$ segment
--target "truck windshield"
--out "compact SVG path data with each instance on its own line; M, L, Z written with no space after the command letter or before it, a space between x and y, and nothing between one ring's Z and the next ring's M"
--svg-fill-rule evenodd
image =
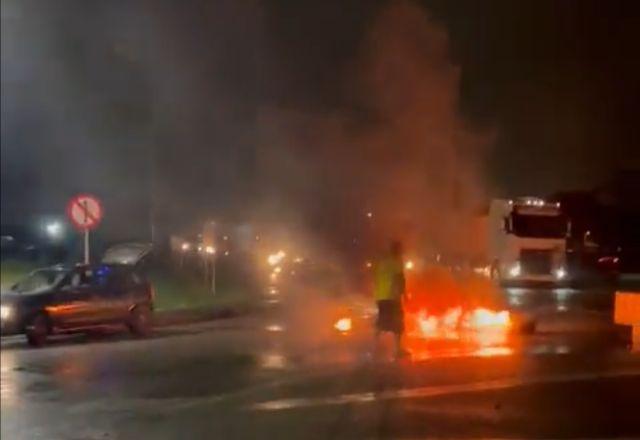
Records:
M512 230L513 234L520 237L543 238L565 238L567 231L567 218L561 215L548 216L542 215L526 215L513 213L512 216Z
M63 271L51 270L38 270L33 272L12 287L13 291L21 293L35 293L51 287L59 283L63 279L65 274Z

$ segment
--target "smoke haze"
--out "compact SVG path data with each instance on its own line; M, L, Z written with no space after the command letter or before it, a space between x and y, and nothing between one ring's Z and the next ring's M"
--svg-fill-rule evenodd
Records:
M270 196L263 199L274 201L274 209L294 214L297 220L304 220L314 230L343 243L351 243L353 237L372 235L385 243L394 238L402 239L415 249L459 250L461 245L456 239L466 217L481 200L485 192L482 178L484 154L491 140L490 135L472 131L459 114L460 69L451 60L447 31L431 19L426 11L413 2L392 2L371 20L359 47L358 54L343 78L344 104L332 112L318 113L267 108L261 112L260 126L263 132L257 168L268 172L261 177Z

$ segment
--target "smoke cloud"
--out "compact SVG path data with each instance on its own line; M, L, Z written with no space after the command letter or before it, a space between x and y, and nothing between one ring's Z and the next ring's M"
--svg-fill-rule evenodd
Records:
M465 215L483 195L483 157L492 135L471 129L459 112L460 69L452 58L447 31L415 2L391 1L366 18L344 19L332 45L317 49L317 45L333 39L330 27L315 29L317 35L302 42L311 55L297 64L289 59L299 54L281 41L289 39L282 18L289 12L258 2L126 2L110 4L66 1L53 7L34 2L3 2L3 95L2 118L3 206L62 213L66 200L76 192L91 191L103 198L107 211L101 233L111 239L148 238L152 223L161 235L211 219L289 225L308 242L336 256L365 251L363 243L382 245L392 238L403 239L410 248L458 251ZM322 63L335 85L298 82L295 76ZM350 47L336 60L327 55L337 43ZM35 175L25 186L22 168ZM23 218L19 209L8 209L15 219ZM323 11L335 23L336 10ZM325 97L323 93L328 90L339 96ZM357 22L356 29L343 29Z
M356 59L348 68L343 84L344 96L340 108L327 113L267 108L262 110L259 122L262 142L258 156L262 196L275 211L290 214L321 235L336 248L348 247L364 235L379 241L378 247L395 238L404 240L414 250L463 251L467 236L463 232L465 222L484 195L483 174L483 157L493 136L472 130L459 112L460 69L452 59L446 30L432 19L425 10L413 2L399 1L386 6L373 18L362 40Z

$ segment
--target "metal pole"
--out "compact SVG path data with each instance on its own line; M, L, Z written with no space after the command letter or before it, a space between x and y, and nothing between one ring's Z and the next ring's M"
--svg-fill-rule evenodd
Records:
M84 264L88 265L90 261L89 239L89 230L87 227L84 231Z
M211 259L211 291L213 295L216 295L216 267L215 269L216 262L216 258L214 254Z

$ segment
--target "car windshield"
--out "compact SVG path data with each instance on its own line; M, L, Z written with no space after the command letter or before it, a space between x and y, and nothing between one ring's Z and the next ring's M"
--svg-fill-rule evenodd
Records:
M538 215L513 214L512 216L512 230L515 235L520 237L543 238L565 238L567 231L567 217L555 215L552 216Z
M64 278L65 274L63 271L51 270L38 270L33 272L12 287L13 291L21 293L35 293L56 285Z

